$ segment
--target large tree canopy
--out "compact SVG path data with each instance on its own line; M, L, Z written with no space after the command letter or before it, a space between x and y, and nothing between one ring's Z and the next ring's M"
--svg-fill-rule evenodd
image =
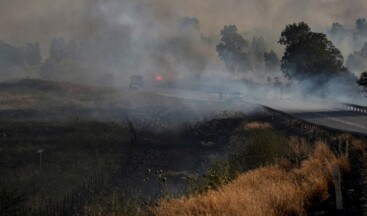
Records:
M216 49L220 58L225 62L226 66L231 72L235 72L237 68L241 69L245 69L248 67L249 63L248 55L245 50L248 46L247 41L239 34L236 25L226 25L221 31L221 42L217 45Z
M328 40L325 34L312 32L307 24L303 22L299 22L301 23L288 25L282 33L279 43L286 46L285 53L281 60L281 68L286 77L300 81L310 79L315 79L319 84L328 80L334 76L337 75L347 74L347 70L343 65L343 57L340 51L334 46L332 42Z

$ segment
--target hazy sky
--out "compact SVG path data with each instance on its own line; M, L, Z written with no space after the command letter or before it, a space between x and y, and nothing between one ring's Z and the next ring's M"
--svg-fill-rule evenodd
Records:
M275 42L281 31L286 24L299 21L305 21L309 23L313 30L320 30L330 26L332 22L338 21L346 25L353 26L356 19L360 17L366 16L367 6L367 0L240 0L116 0L0 0L0 39L20 44L26 41L39 41L45 50L53 37L61 36L78 39L91 36L107 25L116 26L120 23L133 25L137 24L141 28L149 28L153 19L155 28L160 23L162 28L169 26L168 22L182 16L195 17L199 18L201 31L206 35L219 34L219 30L226 24L236 24L242 32L257 31L275 39L269 43ZM142 30L137 33L147 33ZM162 32L157 30L156 34Z

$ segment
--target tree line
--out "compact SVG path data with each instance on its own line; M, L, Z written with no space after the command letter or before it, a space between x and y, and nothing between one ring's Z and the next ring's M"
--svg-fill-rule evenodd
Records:
M339 49L328 39L326 34L311 31L307 23L303 22L289 24L282 32L278 43L286 47L281 59L279 60L274 51L266 52L262 49L257 55L263 58L267 70L275 69L278 64L285 77L291 80L295 80L301 83L307 82L310 92L314 91L321 88L332 80L337 80L340 84L351 87L358 84L367 90L367 73L362 73L360 80L344 65L344 58ZM216 49L219 57L223 61L230 72L245 72L249 70L250 66L250 54L248 47L248 42L238 32L237 26L232 25L225 26L221 31L221 40ZM362 35L365 27L367 33L367 26L364 19L357 21L358 31ZM358 55L367 56L367 45L366 43ZM337 28L338 24L334 24L333 31Z
M224 63L230 73L251 73L259 71L275 71L280 69L286 77L300 82L311 81L314 86L322 86L332 79L336 78L343 82L356 83L357 79L349 70L347 65L363 64L363 68L367 68L367 42L359 52L352 53L348 58L346 66L344 66L344 58L340 51L325 34L311 31L307 23L300 22L287 25L281 34L278 43L286 47L283 56L279 59L273 50L268 50L264 38L255 36L250 40L244 38L235 25L225 25L220 32L221 40L216 46L216 50L219 57ZM53 39L50 45L49 56L41 66L41 75L47 76L51 72L59 71L61 66L81 62L88 64L96 64L120 68L132 62L132 58L131 29L128 27L112 30L103 34L98 35L93 39L78 42L74 40L66 40L62 37ZM19 47L0 41L0 68L6 68L14 66L41 65L41 51L38 43L27 43L24 47ZM181 35L185 36L185 31L191 31L199 28L199 21L195 18L181 19ZM355 34L359 37L367 37L367 20L360 18L356 22ZM186 48L183 41L173 39L160 50L164 52L171 51L170 47L174 50ZM344 27L339 23L333 23L328 33L335 36L344 32ZM195 57L199 62L189 60L189 63L197 68L202 68L201 63L205 61ZM357 83L367 88L364 81L366 74L363 73ZM189 58L184 56L185 60Z
M0 40L0 69L8 68L11 67L16 66L33 65L31 66L39 65L41 62L41 51L38 43L28 43L24 46L22 47L18 47L14 45L6 43L5 42Z
M245 72L252 71L262 70L265 65L265 71L272 71L279 67L279 60L276 54L273 50L267 51L267 46L263 37L258 37L254 36L251 42L244 39L242 35L238 31L237 27L234 25L227 25L220 31L221 37L221 42L216 46L216 50L220 58L225 64L228 70L232 73L241 73Z

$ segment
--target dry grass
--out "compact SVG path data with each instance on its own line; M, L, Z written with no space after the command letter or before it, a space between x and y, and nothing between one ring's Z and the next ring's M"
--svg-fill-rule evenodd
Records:
M266 129L270 129L272 128L271 124L267 123L268 122L263 123L257 122L250 122L252 123L248 123L244 125L244 129L245 131L249 131L259 129L265 130Z
M361 154L365 154L366 152L367 147L366 143L359 139L353 139L351 143L352 145L353 151L354 149L357 153Z
M291 152L297 156L300 157L304 156L308 156L312 151L312 149L309 143L307 143L305 139L300 138L293 136L291 137L290 137L288 142L291 149Z
M292 169L285 169L281 166L277 165L264 167L250 171L240 176L235 180L227 185L216 191L210 191L205 194L178 199L163 200L158 207L151 210L153 215L258 215L306 215L306 207L317 201L325 200L328 196L328 188L332 180L332 167L340 162L328 147L324 143L318 142L315 147L306 160L303 161L300 166Z
M288 144L290 149L290 153L289 158L294 163L298 165L302 161L308 157L312 151L312 148L310 144L304 139L293 136L289 138Z

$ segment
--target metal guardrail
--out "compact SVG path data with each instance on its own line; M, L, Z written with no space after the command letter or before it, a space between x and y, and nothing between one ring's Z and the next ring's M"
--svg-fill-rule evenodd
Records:
M302 122L300 126L302 129L309 130L320 129L325 131L330 135L336 136L341 135L346 133L358 137L363 138L367 138L366 134L354 131L343 130L341 129L330 127L328 126L315 123L299 118L296 117L287 113L274 109L270 107L266 106L261 106L269 113L271 113L273 117L274 117L291 120L296 120ZM364 108L367 109L367 107Z
M354 104L346 103L342 103L341 105L343 109L344 109L352 111L359 112L365 114L367 114L367 106L363 106Z

